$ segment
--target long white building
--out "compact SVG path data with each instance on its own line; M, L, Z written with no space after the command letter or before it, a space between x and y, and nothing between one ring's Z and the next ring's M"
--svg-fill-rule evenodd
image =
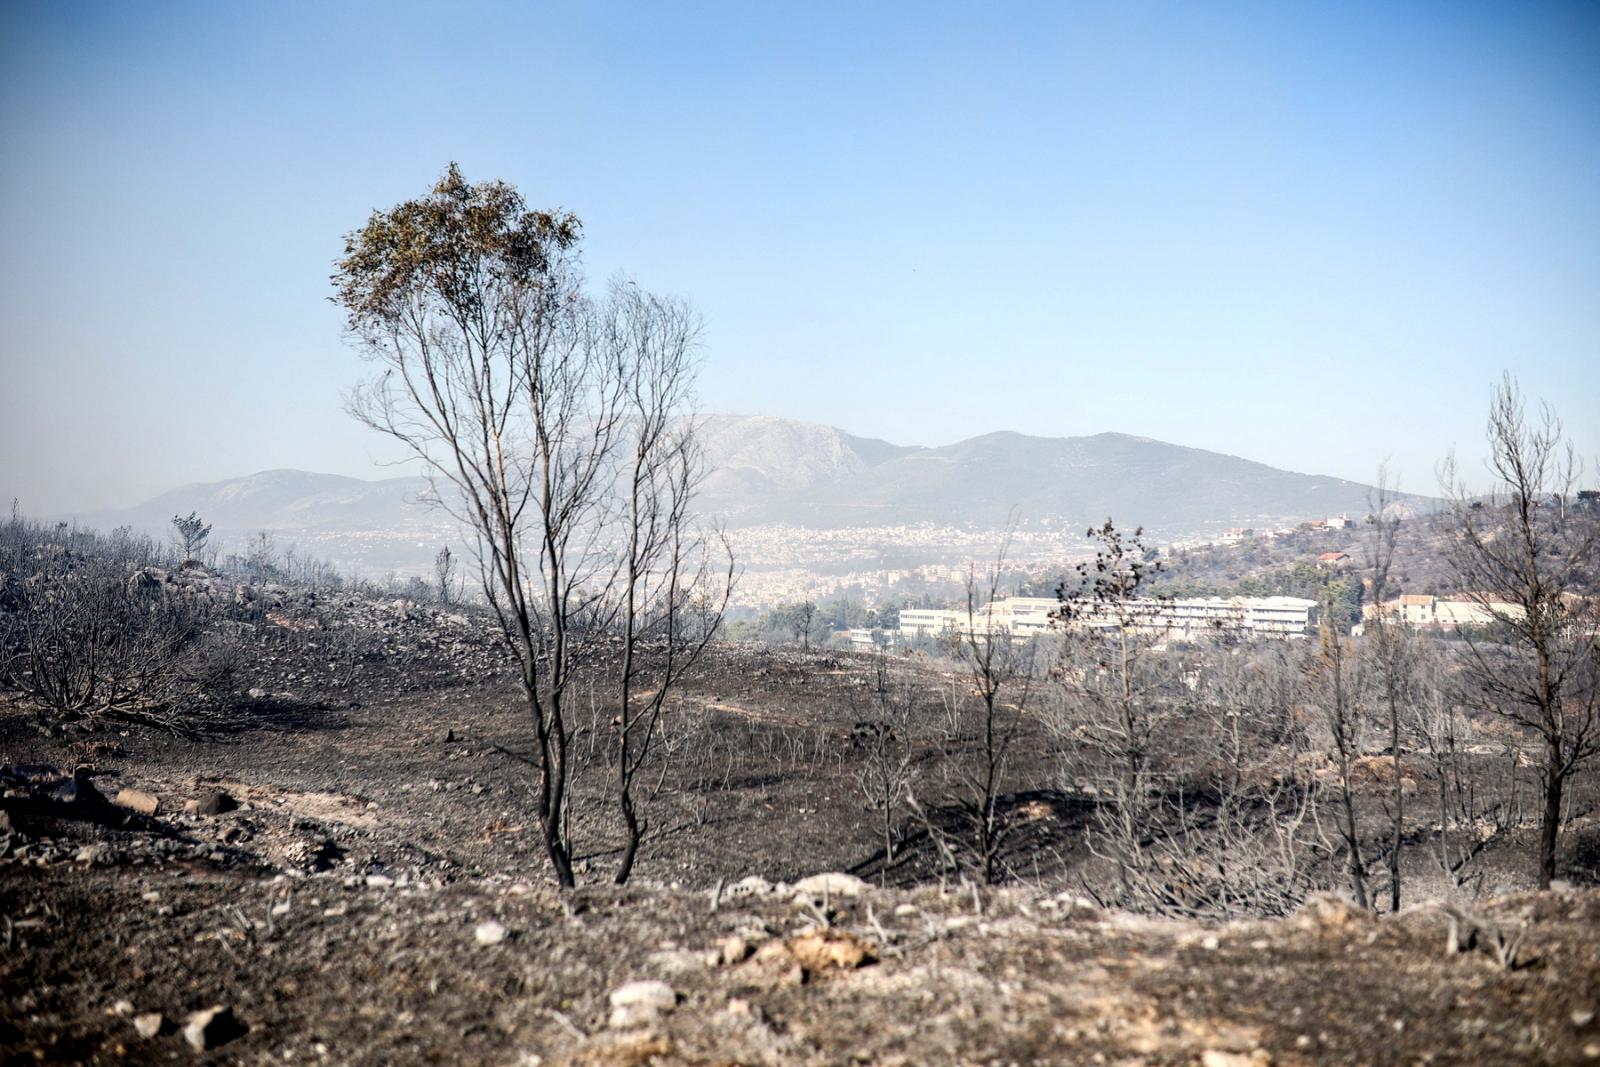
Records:
M1173 637L1195 637L1208 634L1229 633L1288 638L1304 636L1316 629L1318 617L1318 602L1302 598L1277 596L1221 598L1141 599L1130 602L1130 612L1140 632L1164 634ZM956 634L967 635L1009 634L1018 641L1060 629L1054 614L1060 606L1056 599L1015 597L996 601L970 612L964 609L903 609L900 613L900 635L903 640ZM1082 617L1077 624L1105 629L1116 624L1107 612L1097 612Z

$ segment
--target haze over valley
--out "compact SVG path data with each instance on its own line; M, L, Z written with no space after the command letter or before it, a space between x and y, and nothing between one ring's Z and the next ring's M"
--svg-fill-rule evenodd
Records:
M1145 526L1153 541L1169 545L1209 540L1231 527L1277 527L1339 515L1365 516L1374 488L1340 479L1284 471L1235 457L1122 434L1047 439L1002 431L940 447L906 446L853 436L837 428L768 416L713 415L699 419L707 474L695 501L700 514L727 527L743 571L735 603L752 609L849 590L874 601L958 586L972 563L991 559L1014 515L1009 559L1020 572L1054 573L1084 553L1083 530L1112 516ZM214 524L218 549L243 554L263 530L277 545L328 560L344 571L372 579L426 575L441 544L465 547L462 532L448 514L429 504L429 481L420 475L375 481L295 470L272 470L221 482L180 487L132 508L63 517L102 529L126 526L164 537L173 516L196 512Z

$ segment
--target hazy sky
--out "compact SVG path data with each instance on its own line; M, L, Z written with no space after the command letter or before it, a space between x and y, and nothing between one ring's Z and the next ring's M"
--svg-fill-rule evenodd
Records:
M1600 454L1600 12L1596 4L980 4L476 5L6 3L0 13L0 488L33 513L131 503L172 486L282 466L374 476L382 443L343 415L340 395L364 372L326 296L340 237L375 209L422 193L451 159L472 179L507 178L537 206L565 206L582 216L591 278L626 270L644 286L688 296L707 318L703 408L804 418L903 443L940 444L999 428L1053 436L1119 430L1365 481L1388 455L1410 489L1431 489L1434 463L1453 444L1475 465L1489 392L1503 367L1557 406L1586 455Z

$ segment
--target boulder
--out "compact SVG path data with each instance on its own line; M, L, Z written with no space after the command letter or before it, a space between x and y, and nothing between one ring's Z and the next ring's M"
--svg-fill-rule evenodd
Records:
M118 806L127 808L145 816L155 816L159 810L160 804L159 798L153 794L140 790L125 788L117 793L113 802Z

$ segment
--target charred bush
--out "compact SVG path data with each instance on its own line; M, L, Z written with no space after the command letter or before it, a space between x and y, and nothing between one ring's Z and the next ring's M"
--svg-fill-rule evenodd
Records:
M0 685L34 703L41 720L53 726L90 723L108 715L164 715L184 696L195 691L210 668L195 658L208 615L205 600L147 579L143 570L130 573L117 559L85 554L57 544L41 544L20 561L26 566L7 566L4 603L0 605Z

